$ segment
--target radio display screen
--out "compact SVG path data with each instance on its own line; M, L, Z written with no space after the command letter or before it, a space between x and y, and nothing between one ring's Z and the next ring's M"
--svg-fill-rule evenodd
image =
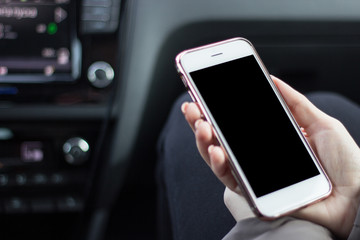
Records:
M60 81L72 81L76 79L79 73L80 45L76 38L76 32L75 1L65 0L0 0L0 82L15 83L28 83Z

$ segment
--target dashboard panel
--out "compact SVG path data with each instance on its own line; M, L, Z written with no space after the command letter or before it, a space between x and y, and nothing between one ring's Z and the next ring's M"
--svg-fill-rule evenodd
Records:
M86 234L87 221L84 217L85 213L90 213L92 194L95 188L95 180L100 174L95 170L103 165L99 160L105 137L108 137L108 128L113 120L112 105L117 74L118 48L117 36L121 1L111 1L35 0L26 1L0 1L0 133L0 208L0 213L5 216L3 224L5 230L0 233L0 237L16 239L26 236L42 225L39 238L70 239ZM64 228L56 228L60 221L68 222ZM15 231L20 226L21 231Z
M155 183L156 161L156 142L173 102L184 90L174 66L174 57L182 50L223 39L240 36L250 39L258 50L270 72L284 79L302 92L319 91L334 91L360 103L359 88L360 28L359 1L307 1L289 2L285 0L230 0L226 1L208 0L79 0L0 0L0 215L2 215L0 237L18 239L36 234L39 239L113 239L117 237L132 239L143 235L156 240L156 188Z

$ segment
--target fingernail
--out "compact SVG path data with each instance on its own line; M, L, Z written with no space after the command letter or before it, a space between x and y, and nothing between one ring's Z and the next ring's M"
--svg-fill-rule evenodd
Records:
M186 113L186 109L188 105L188 102L184 102L181 106L181 110L184 115Z
M210 155L213 150L214 148L214 145L210 145L208 148L208 152Z
M194 125L196 130L198 127L203 121L202 119L198 119L195 123Z

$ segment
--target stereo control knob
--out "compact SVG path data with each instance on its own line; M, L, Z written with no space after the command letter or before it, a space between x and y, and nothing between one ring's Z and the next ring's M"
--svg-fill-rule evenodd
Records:
M83 139L78 137L68 139L64 144L63 147L63 151L65 159L66 162L72 165L80 165L87 161L89 157L89 152L90 148L88 143Z
M112 67L108 63L101 61L97 62L94 62L88 69L88 73L87 75L88 79L93 86L97 88L104 88L111 84L114 78L114 71Z

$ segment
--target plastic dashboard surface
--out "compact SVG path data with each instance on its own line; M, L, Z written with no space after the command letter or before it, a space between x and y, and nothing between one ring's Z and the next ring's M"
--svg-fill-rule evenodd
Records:
M123 143L123 148L117 150L118 159L124 158L135 147L134 142L140 128L146 126L146 122L153 123L154 117L165 119L167 112L174 99L183 89L177 76L174 66L174 58L181 50L218 40L239 36L246 37L254 43L269 69L273 73L281 76L288 75L290 81L297 82L300 87L308 81L315 81L311 86L317 86L329 76L324 73L329 71L329 66L333 66L328 60L325 65L320 63L324 60L331 58L336 58L344 64L352 62L360 50L358 36L360 32L359 28L360 16L357 10L360 6L358 1L308 1L289 2L285 0L264 1L256 0L230 0L225 2L213 0L188 0L176 1L156 0L150 1L144 0L126 1L124 21L126 25L122 30L122 41L124 52L122 56L122 62L120 78L124 81L118 95L121 106L121 120L118 128L117 141ZM337 84L332 76L323 89L336 89ZM347 68L352 73L356 73L355 67L350 64ZM344 93L355 97L354 93L344 89ZM338 76L341 71L338 67L334 76ZM356 84L353 77L348 80L352 84Z

